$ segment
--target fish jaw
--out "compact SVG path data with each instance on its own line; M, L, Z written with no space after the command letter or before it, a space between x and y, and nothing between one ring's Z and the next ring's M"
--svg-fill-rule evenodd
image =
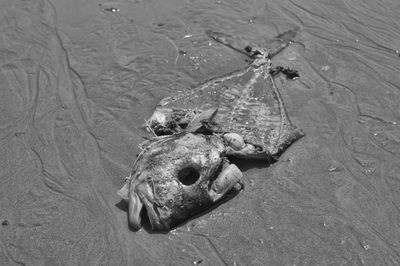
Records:
M215 202L221 199L226 193L234 188L237 189L242 189L243 187L242 181L243 174L236 165L225 162L224 167L215 180L212 184L209 193L210 198Z
M242 175L239 169L234 165L229 163L225 157L225 148L223 140L219 136L187 133L183 133L166 137L149 145L136 162L132 174L132 179L130 183L128 201L128 218L130 226L136 230L140 229L142 223L140 219L142 208L145 208L152 229L157 231L168 230L173 226L186 220L194 215L211 207L215 203L223 198L225 194L233 188L240 187Z

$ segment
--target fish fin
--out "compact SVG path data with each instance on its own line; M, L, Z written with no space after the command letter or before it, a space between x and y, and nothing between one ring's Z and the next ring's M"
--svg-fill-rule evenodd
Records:
M259 45L250 42L242 38L230 35L225 33L208 30L206 32L207 36L218 42L239 52L246 55L251 58L255 58L259 56L267 56L270 58L277 54L290 44L293 40L300 28L295 26L293 29L289 30L278 35L274 38L271 41L267 42L266 49Z
M205 131L211 131L211 132L215 131L213 127L212 129L212 124L214 127L216 126L215 119L214 119L218 111L218 108L214 108L206 110L205 110L200 113L194 117L192 121L191 120L188 126L185 130L187 132L195 132L197 133Z
M303 131L295 126L290 124L285 124L274 146L274 149L270 151L273 157L279 157L283 151L287 149L290 145L305 135Z
M294 28L284 32L280 34L273 39L267 43L266 47L268 52L268 57L272 58L274 56L280 52L285 48L292 42L296 35L300 30L300 28L298 27L294 27Z
M129 192L129 201L128 218L129 224L133 229L138 230L142 227L141 222L141 211L143 207L143 204L136 192Z
M207 36L211 38L217 42L222 44L251 58L259 54L261 54L261 52L256 49L255 50L256 45L242 38L241 38L224 33L210 30L206 31Z
M123 187L119 190L118 189L117 195L121 197L124 201L128 202L129 190L129 182L126 182Z

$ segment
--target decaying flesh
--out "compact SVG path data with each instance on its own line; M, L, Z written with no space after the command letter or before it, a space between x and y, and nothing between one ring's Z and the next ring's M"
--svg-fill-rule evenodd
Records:
M159 139L148 143L134 165L131 177L125 187L120 190L120 194L129 204L128 217L130 226L135 229L141 228L141 211L144 206L153 230L167 230L173 225L190 217L199 212L208 208L223 197L227 192L234 188L241 189L242 172L225 158L225 146L223 141L219 136L187 133L181 133Z
M277 67L272 71L270 58L289 44L289 40L295 35L292 30L278 36L285 39L272 45L276 49L269 52L264 49L255 50L250 48L243 50L255 59L253 63L246 68L222 77L213 79L196 88L187 91L161 100L148 122L148 126L156 135L172 134L185 131L202 133L207 132L225 134L225 138L229 143L229 139L236 139L245 144L240 146L235 145L227 147L227 154L243 158L269 159L277 156L293 142L303 135L302 131L296 128L291 122L286 112L284 104L271 72L275 72L284 69ZM212 38L231 47L234 43L229 35L212 32L207 32Z
M162 100L147 123L148 129L158 137L143 144L141 153L134 164L133 170L124 187L119 191L119 195L129 203L129 223L134 230L142 227L141 214L144 206L153 230L167 230L173 226L210 207L223 197L229 190L240 187L242 174L235 165L229 163L227 156L232 156L249 159L263 159L270 162L271 157L275 159L292 143L304 135L292 124L287 114L279 91L273 79L282 68L271 68L271 58L289 44L296 32L292 30L280 35L268 44L268 49L258 48L244 40L238 39L226 34L210 31L206 33L216 41L247 55L254 61L251 65L236 72L213 79L191 90ZM294 69L288 72L298 74Z

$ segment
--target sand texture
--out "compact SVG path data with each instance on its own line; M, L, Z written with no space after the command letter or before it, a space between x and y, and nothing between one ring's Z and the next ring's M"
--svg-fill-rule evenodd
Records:
M362 0L341 1L294 0L272 1L195 1L161 0L157 1L123 0L108 2L89 0L2 0L0 11L0 265L400 265L400 59L399 0L366 1ZM123 184L139 151L138 144L150 135L143 129L144 122L162 98L190 89L202 82L243 67L247 57L212 41L205 34L205 30L219 30L261 44L278 34L297 26L301 27L296 42L274 58L273 64L299 70L300 78L293 81L280 76L276 79L290 119L307 134L284 152L279 161L269 166L259 162L243 162L238 165L244 174L245 190L216 208L187 222L168 233L152 233L145 229L135 232L128 228L126 210L116 193Z

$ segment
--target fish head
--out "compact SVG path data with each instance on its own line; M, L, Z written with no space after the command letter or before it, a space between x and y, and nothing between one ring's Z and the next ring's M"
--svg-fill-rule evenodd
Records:
M144 207L153 230L168 230L173 226L212 206L215 202L219 201L229 190L241 188L242 173L234 164L230 164L225 157L225 147L223 139L215 135L209 135L186 133L182 133L159 138L154 141L147 143L134 165L126 197L129 205L128 214L129 223L132 228L137 230L141 228L141 212Z

